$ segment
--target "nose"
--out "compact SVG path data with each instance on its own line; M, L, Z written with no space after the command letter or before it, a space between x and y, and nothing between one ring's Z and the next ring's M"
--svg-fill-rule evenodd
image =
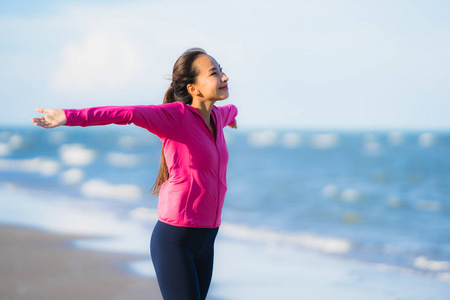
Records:
M220 79L224 82L228 82L229 78L227 77L225 73L222 73L222 78Z

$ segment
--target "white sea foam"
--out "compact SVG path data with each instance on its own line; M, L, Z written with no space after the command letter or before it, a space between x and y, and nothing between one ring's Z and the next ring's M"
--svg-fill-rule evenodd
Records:
M31 159L0 159L0 170L5 171L25 172L30 173L38 173L44 176L50 176L54 175L59 172L61 167L60 163L54 160L45 158L38 157Z
M363 138L364 140L364 149L366 153L367 154L373 156L380 154L381 150L381 145L378 141L378 139L376 135L371 133L367 133L369 134L365 134Z
M388 207L393 208L399 208L403 206L404 206L404 204L401 200L401 199L395 196L389 196L386 201Z
M15 134L15 135L10 136L8 144L10 148L14 150L22 148L24 144L24 138L20 135Z
M0 144L0 156L9 156L15 150L22 148L24 145L24 138L20 135L15 134L13 135L7 134L9 135L5 135L5 137L1 140L5 140L7 142L1 143Z
M365 152L369 155L373 156L377 155L381 153L381 144L375 141L370 141L372 142L366 142L364 145Z
M139 207L137 208L132 210L129 214L132 218L137 220L144 221L149 221L154 222L158 221L157 209L153 209L144 207Z
M338 190L335 184L330 184L322 188L322 195L328 198L332 198L337 196L338 194Z
M224 131L226 132L223 132L224 136L224 138L227 144L230 145L233 143L233 139L232 135L228 132Z
M375 134L371 133L366 133L368 134L364 134L363 138L365 143L376 142L378 141L377 136Z
M329 253L346 253L351 250L352 246L349 241L342 239L322 237L306 233L281 233L263 229L252 228L242 225L238 225L227 223L221 225L221 232L224 234L234 238L242 239L248 241L278 243L284 243L313 249Z
M445 281L450 282L450 272L442 272L444 273L439 273L437 276L438 279L442 281Z
M60 147L59 151L61 159L66 165L73 166L85 166L91 164L95 160L96 154L94 150L86 149L83 145L79 144L65 144Z
M301 138L300 134L292 132L293 133L286 133L281 136L281 144L286 148L297 148L300 146L301 142Z
M126 135L119 137L118 141L118 145L124 149L131 149L135 148L137 144L137 140L132 136Z
M66 135L64 132L58 131L53 131L49 133L47 137L49 142L54 145L58 145L64 143L67 139Z
M91 180L82 184L81 189L82 194L89 197L96 197L100 198L121 200L128 201L133 201L137 200L142 197L142 193L141 188L135 185L127 184L122 184L114 185L107 182L103 180Z
M5 143L0 143L0 156L9 156L11 153L11 149L9 145Z
M72 242L75 246L99 251L111 251L129 253L135 253L144 255L148 253L148 243L149 235L148 228L151 224L144 226L136 221L118 216L112 207L107 208L95 202L68 198L62 195L58 197L58 201L52 201L50 206L47 198L36 193L28 195L19 189L15 190L0 189L0 223L14 224L59 232L87 236L85 235L102 236L98 239L79 240ZM107 236L111 238L103 238Z
M0 141L6 141L11 135L11 133L7 131L0 131Z
M421 133L418 139L418 143L421 147L426 148L433 146L435 142L435 136L431 133Z
M313 148L318 149L324 149L322 150L334 148L339 144L339 136L336 134L329 133L327 134L315 134L311 136L311 144Z
M450 271L450 262L446 261L440 261L430 260L428 259L424 256L418 256L414 261L414 266L417 268L430 271Z
M402 144L403 142L403 135L402 133L397 131L393 131L388 134L388 141L390 145L394 146L398 146Z
M250 133L248 137L248 142L251 146L256 147L265 147L272 146L276 143L278 135L276 131L272 130L264 130L266 131L254 132Z
M6 213L0 215L0 221L3 223L25 225L44 229L59 232L88 235L99 235L103 236L108 235L114 236L121 235L127 235L140 231L142 227L140 225L122 218L118 218L114 210L109 209L105 209L93 202L86 202L80 199L72 199L64 196L58 197L58 201L52 201L50 206L46 197L37 193L31 194L25 193L19 189L15 190L0 190L0 205L1 211ZM11 202L10 199L17 199Z
M346 202L354 202L358 200L361 196L361 194L355 189L350 188L343 190L340 196L343 201Z
M361 197L361 193L355 189L351 188L348 188L341 191L337 188L337 186L333 184L330 184L323 187L321 191L323 196L329 198L337 198L345 202L354 202L358 201Z
M432 212L436 212L440 210L442 206L442 204L438 201L429 200L421 199L416 204L417 209L424 211Z
M61 180L66 184L75 184L79 183L84 179L85 175L84 171L79 168L72 168L68 170L61 173Z
M129 154L117 152L111 152L106 155L106 162L110 165L120 168L133 168L137 167L140 161L140 157L138 155L134 154Z

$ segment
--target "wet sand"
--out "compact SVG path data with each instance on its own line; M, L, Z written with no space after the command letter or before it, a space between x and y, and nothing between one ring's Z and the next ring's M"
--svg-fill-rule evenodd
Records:
M23 300L27 299L58 300L77 300L84 299L107 300L162 299L156 281L135 275L126 269L126 262L150 258L148 257L124 254L96 252L81 250L70 247L70 241L82 237L55 233L44 232L27 228L0 226L0 300Z

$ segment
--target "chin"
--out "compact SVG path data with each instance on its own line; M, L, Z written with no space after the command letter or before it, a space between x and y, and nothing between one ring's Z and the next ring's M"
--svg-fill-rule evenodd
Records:
M225 92L227 93L222 93L216 94L214 98L216 98L213 100L217 101L221 101L227 99L228 99L229 95L228 91Z

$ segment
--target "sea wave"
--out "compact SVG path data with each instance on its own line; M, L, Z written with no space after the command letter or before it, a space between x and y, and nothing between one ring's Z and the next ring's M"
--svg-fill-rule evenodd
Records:
M419 269L431 271L450 271L450 262L446 261L441 261L431 260L424 256L418 256L414 261L414 266Z
M276 144L278 136L277 132L273 130L265 130L263 131L253 132L248 135L248 143L252 146L256 148L260 148L272 146Z
M66 184L75 184L79 183L83 180L85 176L85 172L82 169L78 168L71 168L61 173L61 181Z
M130 154L118 152L111 152L106 155L106 161L109 165L120 168L136 168L139 164L140 160L141 160L139 156L135 154Z
M0 143L0 156L9 156L11 154L11 150L9 146L7 145L9 144L4 143Z
M95 161L96 155L96 151L85 148L82 144L65 144L60 147L59 151L61 159L64 164L71 166L85 166L90 164Z
M221 233L222 233L231 237L248 241L291 244L289 245L299 246L324 252L340 254L348 253L352 248L352 243L349 241L344 239L332 238L320 236L308 233L303 233L299 232L295 233L286 233L276 232L271 230L258 228L252 228L247 226L228 223L224 223L221 228Z
M54 145L58 145L64 143L67 139L67 134L61 131L51 131L53 132L49 132L47 138L50 143Z
M422 199L420 199L416 204L417 209L422 211L433 212L437 212L441 210L442 206L442 204L438 201Z
M293 132L287 132L289 133L284 133L281 137L281 143L283 147L290 149L297 148L301 145L302 139L300 135L300 134Z
M388 141L391 146L398 146L402 144L403 144L404 140L404 136L401 132L395 131L393 131L388 133Z
M419 135L418 140L418 144L423 148L427 148L433 146L435 142L435 135L431 133L423 133Z
M129 214L133 219L141 221L150 221L154 222L158 221L157 209L153 209L144 207L139 207L134 209L129 213Z
M326 133L322 134L313 134L310 141L311 145L313 148L322 150L331 149L337 147L339 143L339 137L337 134L331 133Z
M136 185L126 184L118 184L114 185L103 180L94 179L86 182L82 184L81 189L82 194L88 197L100 198L107 199L112 199L126 201L135 201L141 198L143 193L140 187Z
M21 135L15 134L11 135L7 133L2 136L0 140L5 142L0 142L0 156L10 156L14 151L24 147L24 139Z
M51 176L56 174L61 170L61 165L58 161L51 159L41 157L37 157L32 159L0 159L0 170L3 171L26 172L27 173L38 173L44 176Z

